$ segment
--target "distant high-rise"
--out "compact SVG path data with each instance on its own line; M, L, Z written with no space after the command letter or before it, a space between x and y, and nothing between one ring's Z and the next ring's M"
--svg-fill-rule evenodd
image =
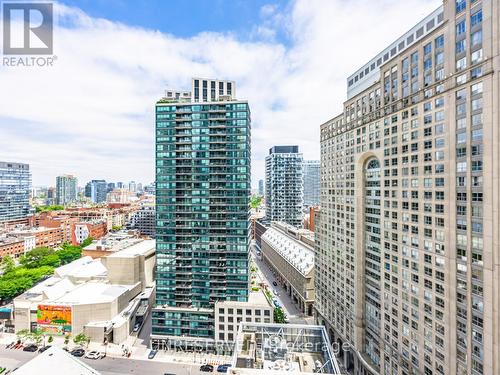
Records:
M352 374L500 375L500 243L499 239L500 111L500 2L488 0L448 0L401 36L388 36L395 40L347 78L347 99L342 113L321 125L321 208L316 229L316 313L318 322L327 326L332 340L347 349L338 355Z
M105 180L92 180L86 184L85 191L85 196L91 199L93 203L98 203L105 202L106 200L107 191L108 185Z
M125 184L122 182L117 182L116 184L116 188L120 189L125 187Z
M171 342L172 335L188 344L202 339L209 344L214 342L215 326L214 304L218 301L247 301L249 290L249 264L250 216L249 207L250 189L250 111L247 101L234 99L234 82L200 79L193 79L193 97L188 91L177 95L175 91L167 91L166 97L156 103L156 238L157 276L156 306L152 314L152 339L153 347Z
M315 206L319 205L320 201L320 160L304 160L303 169L304 200L304 208L307 209L308 207Z
M258 191L260 196L264 196L264 190L265 192L264 185L264 180L262 179L260 179L258 183Z
M28 164L5 162L0 162L0 222L8 221L12 220L23 219L32 214L32 209L29 202L31 187L31 175Z
M135 181L130 181L128 185L129 191L134 192L138 191L137 190L137 185Z
M265 185L266 221L282 221L294 226L300 227L302 224L302 213L304 193L303 188L303 156L299 151L298 146L274 146L269 150L269 154L265 160L266 168L265 175L266 181Z
M112 191L116 188L116 184L111 182L107 184L107 191L108 193Z
M61 205L65 205L73 203L77 200L77 178L71 175L60 175L62 176L57 176L56 181L56 204Z
M156 232L156 211L154 205L144 205L138 210L133 213L126 224L127 229L132 229L137 230L143 235L154 237Z

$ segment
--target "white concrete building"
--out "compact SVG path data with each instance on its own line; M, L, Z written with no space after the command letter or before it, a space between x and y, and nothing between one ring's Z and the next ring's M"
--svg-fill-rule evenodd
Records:
M55 335L77 334L83 332L90 336L92 341L101 342L106 338L109 342L120 343L126 340L134 325L142 322L149 310L154 299L154 285L153 276L155 261L154 240L140 242L122 251L113 252L110 256L98 260L87 256L56 269L53 276L43 281L13 300L15 331L26 329L33 330L38 328Z

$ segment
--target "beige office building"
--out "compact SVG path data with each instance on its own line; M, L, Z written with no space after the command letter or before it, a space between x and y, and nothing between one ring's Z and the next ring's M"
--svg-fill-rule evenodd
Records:
M341 355L344 364L353 374L403 374L500 375L500 296L499 165L500 13L499 1L486 0L449 0L348 78L347 100L344 104L344 112L321 126L321 212L316 230L316 310L318 323L325 324L332 340L350 345Z

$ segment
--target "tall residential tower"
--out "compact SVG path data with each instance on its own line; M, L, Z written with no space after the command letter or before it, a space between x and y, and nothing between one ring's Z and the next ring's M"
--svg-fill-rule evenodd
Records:
M69 175L60 175L62 176L57 176L56 181L56 204L61 205L66 205L75 202L77 199L77 180L75 176Z
M448 0L348 78L347 100L344 104L344 112L321 126L321 210L317 235L316 275L317 321L328 326L332 341L348 343L351 349L343 353L344 363L357 374L404 374L495 375L500 373L500 196L498 182L500 171L500 95L500 3L492 0Z
M23 219L29 216L32 212L29 201L31 189L31 175L28 164L5 162L0 162L0 222Z
M91 199L95 203L101 203L106 201L108 185L105 180L92 180L86 184L85 189L85 196Z
M319 205L320 201L320 160L304 160L303 167L303 174L304 196L304 207L306 210L310 207Z
M274 146L269 150L269 154L265 160L265 186L266 222L282 221L299 228L302 224L302 212L304 195L303 176L303 156L299 151L298 146Z
M190 342L203 340L209 344L214 342L215 325L214 304L218 301L247 301L249 286L248 272L250 224L249 218L250 180L250 111L247 101L236 99L234 82L202 79L193 79L193 92L167 91L165 97L156 103L156 209L157 277L156 307L153 311L152 342L154 346L164 345L174 339Z

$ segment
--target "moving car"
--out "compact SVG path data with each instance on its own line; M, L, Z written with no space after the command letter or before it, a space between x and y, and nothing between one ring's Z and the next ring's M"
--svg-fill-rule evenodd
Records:
M273 281L273 285L276 286L277 286L277 282L275 281Z
M51 347L51 345L47 345L47 346L42 347L39 349L39 353L42 353L47 350Z
M35 352L39 349L38 348L36 345L32 344L31 344L23 348L23 351L30 352Z
M72 355L76 357L81 357L85 355L85 350L81 348L78 348L73 350L69 353Z
M157 353L159 351L155 350L151 350L148 356L148 359L153 359Z
M202 372L213 372L214 368L214 366L207 364L203 365L202 365L199 370Z
M229 368L231 367L231 364L222 364L217 367L217 372L222 373L227 373Z
M85 358L94 359L98 359L102 358L102 354L100 352L96 351L89 351L85 356Z
M133 332L138 332L140 328L140 323L136 323L133 328Z

